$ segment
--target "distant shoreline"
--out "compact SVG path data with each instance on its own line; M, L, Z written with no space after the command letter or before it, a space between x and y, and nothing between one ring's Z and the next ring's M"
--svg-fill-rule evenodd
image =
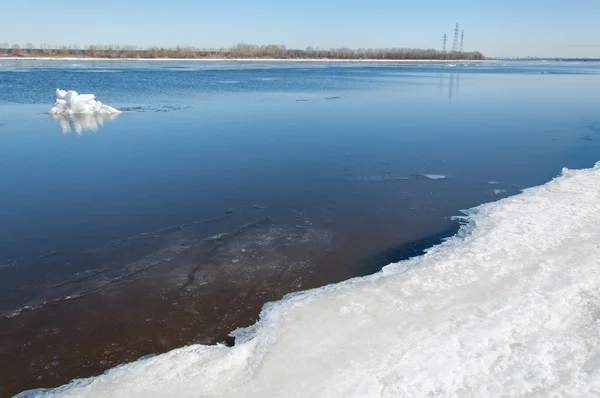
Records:
M363 62L382 63L386 62L407 63L472 63L515 62L600 62L600 59L580 58L541 58L537 59L527 58L517 58L505 59L489 58L481 60L465 59L386 59L321 58L213 58L209 57L199 58L128 58L97 57L45 56L6 56L0 55L0 60L38 60L61 61L178 61L201 62L210 62L208 61L221 62L227 61L234 62L322 62Z
M449 63L459 62L464 63L497 62L498 60L491 59L483 60L440 59L354 59L350 58L346 59L310 58L300 58L296 59L290 58L119 58L85 57L46 57L34 56L30 57L22 56L24 57L0 56L0 60L47 60L86 61L244 61L255 61L272 62L276 61L289 62L399 62L403 63L414 62Z

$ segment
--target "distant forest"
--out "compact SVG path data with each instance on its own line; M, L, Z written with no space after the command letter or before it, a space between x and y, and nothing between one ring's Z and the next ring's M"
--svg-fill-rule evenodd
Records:
M238 44L230 48L208 49L203 49L192 47L185 47L161 48L157 47L143 48L127 45L93 45L83 48L79 46L55 46L44 43L38 46L28 42L23 48L19 44L0 43L0 56L29 57L84 57L113 59L124 58L156 59L165 58L198 59L223 58L230 59L248 58L301 59L338 59L359 60L363 59L386 60L482 60L486 58L479 52L444 52L433 49L391 48L375 48L361 49L339 48L324 49L309 47L305 49L290 49L283 45L264 45Z

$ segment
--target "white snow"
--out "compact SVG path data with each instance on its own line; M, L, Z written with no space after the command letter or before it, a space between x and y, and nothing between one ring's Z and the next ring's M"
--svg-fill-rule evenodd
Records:
M95 99L95 95L91 94L79 94L75 91L71 90L67 91L56 88L56 102L53 108L50 109L49 114L54 115L68 115L95 114L118 114L120 111L112 107L103 104Z
M399 397L600 396L600 161L594 168L576 171L564 169L561 176L543 186L527 189L524 193L471 209L459 234L420 257L387 266L381 273L285 297L282 301L266 305L256 326L235 331L236 347L194 345L115 368L100 377L75 381L56 390L27 392L31 395L85 397Z

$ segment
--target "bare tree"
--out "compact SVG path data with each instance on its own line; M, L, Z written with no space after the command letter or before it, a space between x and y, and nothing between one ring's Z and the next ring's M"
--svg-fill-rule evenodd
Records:
M96 57L97 53L97 48L95 45L91 45L87 47L86 53L87 55L92 57Z
M44 54L49 54L50 52L51 46L47 43L41 43L40 45L40 49L43 55Z
M296 59L318 58L323 59L347 59L402 60L407 59L412 60L447 59L480 60L485 58L478 52L471 52L465 53L457 52L445 53L432 49L396 48L369 48L365 49L337 48L324 49L309 47L305 49L290 49L283 45L276 44L258 45L239 43L230 48L218 48L200 49L189 46L178 46L174 48L165 48L153 47L145 49L130 45L91 45L82 50L79 46L53 46L43 42L38 50L29 42L26 46L29 55L48 55L53 54L63 56L89 56L107 58L209 58L213 57L226 58L263 58ZM14 55L21 55L20 47L14 44L10 52ZM8 43L3 43L4 48L8 48Z

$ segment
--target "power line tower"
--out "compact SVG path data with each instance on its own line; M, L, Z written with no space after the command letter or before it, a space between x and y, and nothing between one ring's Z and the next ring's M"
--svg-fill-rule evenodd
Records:
M459 25L460 24L456 23L454 34L453 46L452 47L452 52L457 52L459 48Z
M446 53L447 36L447 34L444 34L442 38L442 39L443 44L442 53Z
M461 53L463 52L464 38L464 29L461 34L460 44L460 48L459 52Z

